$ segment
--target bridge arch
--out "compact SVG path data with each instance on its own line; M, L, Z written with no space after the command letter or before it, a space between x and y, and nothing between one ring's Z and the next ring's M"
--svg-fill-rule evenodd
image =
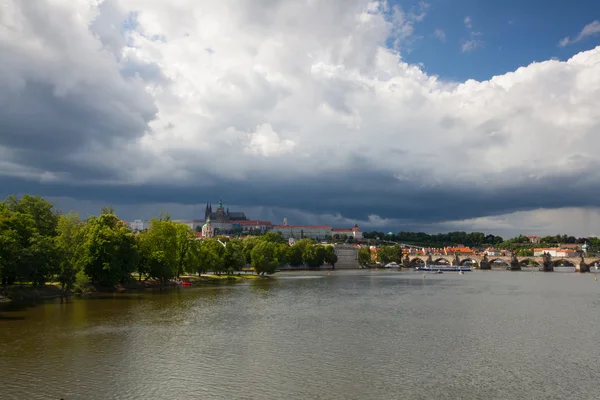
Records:
M461 260L460 260L459 264L460 266L464 266L466 262L469 265L477 264L479 263L475 260L469 257L466 258Z
M504 266L509 264L506 259L500 258L491 258L489 261L490 265L497 264L497 265L499 264Z
M552 261L553 266L562 266L575 267L576 265L574 261L563 259L557 259Z
M531 266L529 265L539 266L540 264L539 262L532 258L527 258L519 260L520 265L523 266Z
M445 262L445 265L451 265L451 262L447 259L443 257L433 260L435 261L432 262L436 265L439 265L441 260Z
M411 260L411 264L417 265L421 264L425 264L425 261L419 257L416 257Z

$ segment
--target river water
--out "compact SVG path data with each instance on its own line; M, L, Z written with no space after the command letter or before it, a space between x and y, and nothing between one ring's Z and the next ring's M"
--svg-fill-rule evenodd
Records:
M0 307L0 399L420 399L597 399L600 347L594 339L600 327L600 283L591 274L476 271L462 275L451 273L423 276L420 272L354 271L280 273L272 279L229 286L186 288L166 294L112 295L103 298L54 301L24 309L13 305Z

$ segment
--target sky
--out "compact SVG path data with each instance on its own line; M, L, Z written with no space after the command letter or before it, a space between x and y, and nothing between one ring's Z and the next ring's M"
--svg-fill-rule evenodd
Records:
M124 220L147 219L165 210L176 218L202 218L206 202L222 200L232 210L245 212L249 217L280 222L285 216L291 224L330 224L340 228L358 223L364 230L447 232L453 230L474 230L503 235L565 233L579 236L600 235L600 161L600 3L591 1L501 1L233 0L41 0L37 1L5 0L0 15L0 195L41 194L66 211L73 209L87 217L110 203Z

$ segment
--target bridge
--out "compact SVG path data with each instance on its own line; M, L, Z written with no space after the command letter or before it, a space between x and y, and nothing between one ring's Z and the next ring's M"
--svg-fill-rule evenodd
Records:
M502 264L513 270L519 270L523 267L530 266L536 266L540 267L544 266L545 257L541 256L522 256L518 257L502 256L493 256L457 255L453 256L447 255L432 255L407 255L403 260L402 264L406 267L411 267L420 264L438 265L469 266L475 265L484 269L489 269L495 265ZM549 260L552 267L562 266L574 266L578 272L589 272L589 267L596 265L600 266L600 259L597 255L596 257L578 257L560 258L556 257ZM551 267L545 270L552 271Z

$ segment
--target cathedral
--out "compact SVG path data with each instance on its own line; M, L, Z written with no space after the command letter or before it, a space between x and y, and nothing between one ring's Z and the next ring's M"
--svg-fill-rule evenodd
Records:
M210 219L214 223L230 223L234 221L244 221L248 219L243 212L230 212L229 208L225 209L224 208L221 200L218 205L216 212L213 212L212 208L212 204L208 203L206 205L204 220Z
M223 207L222 201L219 201L218 206L215 212L213 212L212 204L208 203L206 205L204 219L180 220L175 221L181 223L188 225L193 231L202 232L205 225L207 225L207 232L209 236L202 235L208 237L210 237L230 232L234 229L238 229L240 228L239 224L243 221L247 221L247 218L243 212L231 212Z

